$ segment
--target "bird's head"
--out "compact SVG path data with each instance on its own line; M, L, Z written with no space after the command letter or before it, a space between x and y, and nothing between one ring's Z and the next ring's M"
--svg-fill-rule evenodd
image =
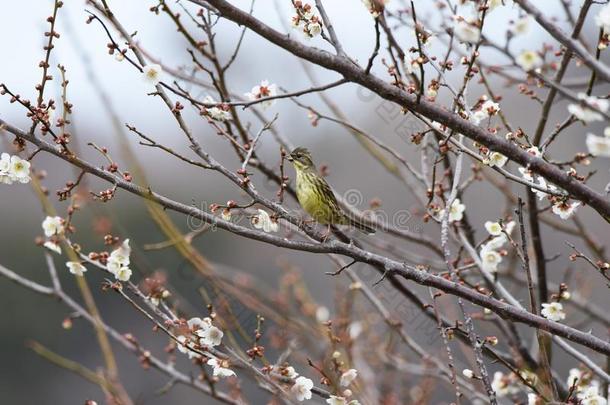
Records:
M316 167L315 166L312 160L310 152L306 148L302 147L297 147L291 152L287 158L290 162L291 161L297 170L305 170Z

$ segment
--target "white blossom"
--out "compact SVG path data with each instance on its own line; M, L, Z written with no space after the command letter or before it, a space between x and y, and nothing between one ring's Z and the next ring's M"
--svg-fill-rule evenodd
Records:
M461 203L460 199L456 198L452 203L449 212L449 222L454 222L462 220L465 209L465 205ZM443 219L445 214L445 208L439 212L440 219Z
M8 172L11 182L18 182L23 184L27 183L31 180L30 175L30 167L31 165L29 161L21 159L19 156L14 155L10 157L10 164Z
M209 346L213 347L221 344L224 333L218 328L215 326L211 325L206 328L198 330L197 335L201 338L199 342L204 346Z
M495 250L499 249L509 241L507 237L503 232L497 236L493 238L482 246L481 251L482 252L485 250ZM515 221L509 221L505 226L505 232L510 235L514 229L516 225Z
M12 184L13 182L10 175L11 159L10 155L7 153L2 153L0 156L0 183L8 184Z
M590 154L597 156L610 157L610 137L606 136L602 137L589 133L586 138L586 145Z
M340 378L340 385L346 387L348 386L357 378L358 372L356 369L349 369L342 374Z
M295 396L297 400L301 402L307 399L307 400L311 399L312 395L311 389L312 389L314 385L312 380L302 376L299 376L295 381L295 382L291 388L291 393Z
M368 10L374 18L378 17L382 8L381 6L384 6L389 3L390 0L362 0L363 3Z
M530 182L533 182L534 180L530 170L527 169L522 167L519 167L518 170L521 174L524 179Z
M538 176L538 182L539 186L545 189L550 192L552 192L557 191L557 187L551 184L547 184L545 178L541 176ZM549 195L547 193L536 188L531 188L532 192L534 192L537 196L539 200L541 200L547 197Z
M470 369L464 369L462 372L463 375L467 378L472 379L474 376L474 372Z
M498 397L502 397L512 395L519 392L518 387L513 384L513 379L508 376L506 376L501 372L498 371L494 373L494 377L491 386L494 391Z
M198 330L205 329L211 326L212 325L211 320L211 318L207 317L202 320L202 319L198 317L193 317L195 318L192 318L187 321L187 325L191 331L195 332L197 334Z
M292 366L288 366L283 369L284 370L284 374L287 378L294 379L299 376L299 375Z
M484 225L486 230L493 236L497 236L502 234L502 228L501 224L497 222L487 221L486 221Z
M566 201L561 201L554 204L551 210L562 219L565 220L569 219L575 212L578 207L580 206L580 202L572 202L570 203Z
M526 50L516 57L516 62L521 68L527 72L537 69L541 67L543 63L543 61L539 54L533 51Z
M252 222L255 228L261 229L265 232L277 232L279 228L278 223L271 219L270 215L265 211L261 209L258 209L258 215L253 217Z
M234 371L229 368L228 362L223 360L218 360L213 358L208 360L207 364L213 367L213 377L224 378L234 376L236 375Z
M598 386L593 385L587 388L584 392L582 396L582 400L581 405L607 405L607 400L603 396L599 395Z
M355 321L350 323L347 329L350 339L354 340L358 338L362 332L363 330L363 326L362 322L358 321Z
M46 248L58 254L60 254L62 253L60 245L52 241L47 241L42 245Z
M157 85L161 80L162 69L160 65L156 64L151 64L143 67L143 73L142 71L144 81L149 84L153 85Z
M330 395L330 396L327 400L326 398L326 403L332 405L360 405L359 401L355 400L348 401L345 397L340 396Z
M550 320L558 322L565 319L566 315L563 309L563 304L556 302L550 303L542 303L541 315L546 318Z
M332 395L330 395L330 396L327 400L326 398L326 403L332 405L347 405L347 401L344 397Z
M114 274L116 278L120 281L121 281L125 282L129 280L132 274L132 270L128 267L121 267L121 268L117 270Z
M66 263L66 264L71 274L73 274L79 276L83 276L86 271L87 271L86 267L81 264L80 262L70 261Z
M534 393L528 393L528 405L541 405L542 403L540 397Z
M268 80L263 80L260 84L253 87L251 91L245 94L247 99L253 101L269 97L274 97L277 93L276 84L269 84ZM274 102L274 100L267 100L259 103L263 109L270 107Z
M599 12L595 17L595 22L597 26L603 28L604 32L606 33L610 32L610 4L607 4L601 8Z
M454 23L454 32L457 37L461 42L470 43L477 43L480 39L481 32L479 28L472 24L466 21L462 18L458 18Z
M330 316L330 313L327 307L323 306L319 306L316 310L316 319L319 323L323 323L328 321Z
M492 167L494 166L502 168L506 163L508 159L507 157L498 152L491 152L483 161L483 163L488 165Z
M316 20L317 21L311 21L306 24L305 25L303 31L305 33L307 37L312 38L318 35L322 32L322 28L320 23Z
M570 113L580 120L585 122L602 121L604 120L604 116L597 111L607 112L609 105L609 100L601 99L592 96L588 96L584 93L579 93L577 97L587 105L583 106L580 104L569 104L567 108Z
M192 350L195 346L193 342L190 339L183 335L181 335L177 337L178 342L177 347L180 352L188 355L189 359L198 358L202 357L201 356L200 354Z
M205 110L208 116L212 119L218 121L226 121L231 119L231 115L230 112L225 110L217 105L218 103L209 95L204 98L203 102L208 105L215 104L217 106L210 107L206 107Z
M502 256L496 251L485 246L480 250L480 258L482 263L483 271L489 272L493 273L497 271L497 267L502 260Z
M64 227L62 218L57 216L53 217L47 216L42 223L42 227L46 236L49 237L56 235L61 235L64 231Z
M128 281L132 275L132 271L129 267L131 250L129 243L129 239L125 239L121 245L112 251L108 258L106 266L107 270L113 274L117 280L124 281Z
M516 20L511 30L511 32L515 35L519 35L528 33L530 28L530 20L531 20L529 16L525 16Z

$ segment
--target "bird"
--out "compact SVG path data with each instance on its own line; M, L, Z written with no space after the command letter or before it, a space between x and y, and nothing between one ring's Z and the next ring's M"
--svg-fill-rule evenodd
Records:
M296 193L299 203L304 210L317 222L324 225L328 225L327 236L330 231L330 225L347 225L352 226L365 233L370 234L375 233L375 230L358 219L345 213L341 208L338 203L335 195L331 188L324 178L319 174L313 161L310 153L305 147L297 147L287 156L287 160L293 164L296 172Z

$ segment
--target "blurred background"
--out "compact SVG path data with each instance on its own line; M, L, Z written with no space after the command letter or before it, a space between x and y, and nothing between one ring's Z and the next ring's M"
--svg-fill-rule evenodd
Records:
M240 192L218 176L184 164L155 149L140 146L134 134L119 135L100 96L104 92L122 124L129 123L153 138L190 156L189 150L169 111L157 97L147 95L150 90L133 67L107 54L108 39L98 23L86 24L88 5L81 1L70 1L59 11L57 30L62 36L55 43L50 65L54 80L47 85L46 95L59 101L60 87L58 64L66 65L68 81L68 100L74 105L71 132L83 158L99 165L105 164L101 156L86 145L89 141L106 147L120 166L126 169L130 164L122 153L121 136L126 136L145 171L152 189L171 198L203 208L232 199L246 202ZM0 278L1 323L0 402L7 404L61 403L78 405L88 398L104 401L98 387L48 363L25 346L32 339L93 369L103 364L90 326L76 319L72 330L63 330L62 321L70 314L62 304L35 294ZM270 119L278 113L275 128L294 144L308 147L319 164L329 165L329 181L340 195L357 189L364 199L358 208L366 209L370 199L379 198L386 213L408 210L413 214L404 227L438 238L438 225L423 223L413 198L400 182L365 152L349 131L325 120L312 127L306 111L288 100L280 100L264 113ZM122 238L130 238L134 249L136 278L156 270L165 272L173 285L199 316L206 310L197 289L202 283L175 250L145 251L143 245L165 241L163 235L150 217L143 202L120 190L110 204L87 201L73 221L79 231L74 239L87 251L103 249L103 235L108 231ZM283 263L291 263L299 270L315 301L333 311L337 288L348 283L342 277L330 278L323 273L335 269L326 257L287 251L215 230L193 240L195 248L225 274L247 273L264 288L273 291L286 268ZM53 9L53 1L25 0L1 4L0 81L25 98L35 99L34 85L40 81L46 19ZM3 231L0 246L0 264L44 284L49 284L43 252L33 241L42 234L41 223L44 217L39 202L29 185L0 186L0 222ZM410 116L401 115L398 108L350 84L326 92L353 124L382 139L419 167L418 147L410 143L410 134L423 128ZM248 31L237 59L227 74L230 91L242 95L264 79L292 92L312 86L299 60ZM136 38L142 48L164 64L177 68L191 65L186 43L167 16L149 12L155 1L109 1L110 7L129 32L137 32ZM375 45L372 17L359 0L324 2L347 53L364 65ZM134 355L117 347L123 381L132 398L141 404L194 403L202 398L189 388L177 386L163 396L156 393L167 383L167 378L154 370L143 371ZM121 332L131 332L160 356L167 340L151 332L151 325L111 293L102 293L99 288L104 276L93 270L86 274L105 320ZM602 307L610 304L602 286L581 281L596 279L589 267L569 261L565 241L570 237L543 226L544 247L549 257L561 253L548 270L553 281L562 282L567 269L572 269L570 284ZM506 214L505 196L486 183L476 183L466 191L464 201L480 241L485 236L483 223ZM500 105L510 122L528 132L534 129L540 109L538 104L493 77L492 85L503 97ZM188 106L183 114L204 148L232 170L240 166L228 144ZM62 216L68 204L57 202L54 192L78 174L71 166L40 153L32 164L48 174L43 182ZM554 145L550 155L559 162L586 150L584 139L587 132L601 134L604 126L574 124ZM257 1L253 14L282 32L292 13L290 0ZM485 26L484 34L502 43L509 23L520 15L517 7L509 5L494 10ZM217 47L221 58L229 58L241 31L234 24L221 20L217 26ZM552 40L532 20L530 33L511 42L511 51L516 54L523 49L536 49ZM0 117L24 129L30 126L23 109L0 97ZM588 207L578 211L587 229L607 244L607 227ZM279 167L278 145L268 132L260 140L258 152L274 169ZM419 19L436 30L440 22L434 2L416 2ZM598 171L589 183L600 191L608 181L608 160L598 159L591 169ZM404 320L415 337L437 346L441 340L427 338L423 317ZM72 278L59 257L55 259L66 291L79 298ZM558 1L546 1L545 13L556 18L559 26L565 25L565 14ZM323 113L331 114L315 93L298 99ZM549 128L566 117L565 101L560 100L551 115ZM321 84L339 79L335 73L309 66ZM594 10L585 26L583 37L593 44L598 33L593 21ZM481 57L488 64L503 64L507 61L491 50L484 49ZM254 179L271 199L277 188L256 174ZM184 233L193 228L186 217L169 213ZM413 35L402 29L399 38L405 50L415 45ZM481 85L474 84L467 95L472 103L485 91ZM97 192L109 187L87 175L88 187ZM379 57L373 72L389 80ZM245 111L253 134L262 124ZM430 53L442 56L445 45L437 40ZM9 151L11 137L1 136L0 151ZM185 84L193 95L203 98L207 91ZM584 77L588 72L573 67L567 77ZM574 363L557 350L557 360L573 367ZM308 41L314 46L329 48L320 37ZM371 282L370 272L363 265L356 270ZM572 319L568 313L569 324L587 323L587 319ZM516 195L525 196L523 187L512 187ZM249 1L232 1L247 10ZM391 0L389 7L402 7L401 1ZM457 68L452 77L459 81L462 71ZM400 300L390 296L388 301L400 306ZM379 294L390 294L387 289L379 288ZM443 392L436 399L443 404Z

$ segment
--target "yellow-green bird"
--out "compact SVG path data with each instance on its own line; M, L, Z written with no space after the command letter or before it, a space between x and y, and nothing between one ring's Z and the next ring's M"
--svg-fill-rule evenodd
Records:
M297 198L301 206L316 222L330 226L331 224L342 225L350 225L366 233L372 234L376 231L358 219L347 215L340 207L332 190L324 178L320 176L312 159L309 151L303 147L297 147L291 152L287 158L293 165L296 171L296 190Z

